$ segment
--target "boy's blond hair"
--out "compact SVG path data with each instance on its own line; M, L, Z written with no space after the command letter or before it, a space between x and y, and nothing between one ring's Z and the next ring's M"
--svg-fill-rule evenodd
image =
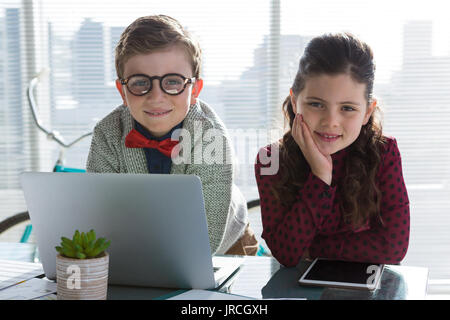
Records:
M185 49L187 56L190 60L194 77L199 78L201 66L201 50L198 42L192 36L177 20L165 15L154 15L141 17L137 19L124 30L116 47L115 52L115 62L116 72L119 79L123 79L124 75L124 65L131 57L140 54L147 54L161 49L165 49L175 45L180 45Z

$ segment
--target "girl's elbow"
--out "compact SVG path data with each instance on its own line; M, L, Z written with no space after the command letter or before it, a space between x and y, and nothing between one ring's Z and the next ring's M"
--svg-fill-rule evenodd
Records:
M298 263L300 259L301 255L292 254L292 253L286 250L285 251L284 245L276 243L275 242L263 237L271 252L273 257L282 265L285 267L295 267Z
M388 264L400 264L401 261L405 258L408 248L408 242L404 243L391 243L388 245L389 249L384 251L385 255L382 255L383 257L379 263Z
M274 255L274 256L279 263L283 266L288 268L292 267L296 267L298 263L299 258L297 259L292 256L287 256L283 254L279 254L281 255Z

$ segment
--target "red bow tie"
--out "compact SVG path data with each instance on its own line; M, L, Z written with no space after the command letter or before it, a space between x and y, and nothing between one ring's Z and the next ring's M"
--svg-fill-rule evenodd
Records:
M129 148L152 148L156 149L166 156L171 158L172 149L177 145L179 141L168 138L160 141L149 139L144 136L134 129L133 128L126 137L125 142L125 146Z

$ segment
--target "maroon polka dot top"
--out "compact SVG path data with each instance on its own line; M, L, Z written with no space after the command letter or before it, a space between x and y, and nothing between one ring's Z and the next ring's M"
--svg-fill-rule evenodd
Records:
M376 223L367 223L362 227L355 230L348 224L344 222L339 206L339 195L336 191L336 181L343 178L343 165L347 152L346 148L332 155L333 165L333 182L331 187L310 172L305 184L299 191L296 202L289 208L279 205L270 189L270 185L279 180L278 173L271 175L261 175L261 167L267 167L271 165L262 165L258 156L255 166L255 174L260 197L263 229L262 235L273 255L282 264L288 267L297 265L301 257L307 252L311 258L320 257L341 260L393 264L399 263L404 257L408 249L410 225L409 201L402 174L401 158L395 138L388 138L380 165L377 184L382 194L380 214L384 224ZM263 148L263 154L271 155L271 145Z

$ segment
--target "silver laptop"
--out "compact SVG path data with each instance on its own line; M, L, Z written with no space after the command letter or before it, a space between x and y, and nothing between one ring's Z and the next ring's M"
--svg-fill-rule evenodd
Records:
M172 288L185 288L208 289L218 287L227 279L238 271L243 261L243 257L229 256L212 256L210 247L201 181L197 176L189 175L66 173L25 172L21 174L21 183L46 277L50 279L56 279L56 253L55 246L59 245L62 236L71 238L76 229L83 233L94 229L98 237L105 237L112 242L107 250L110 255L109 274L109 284Z

